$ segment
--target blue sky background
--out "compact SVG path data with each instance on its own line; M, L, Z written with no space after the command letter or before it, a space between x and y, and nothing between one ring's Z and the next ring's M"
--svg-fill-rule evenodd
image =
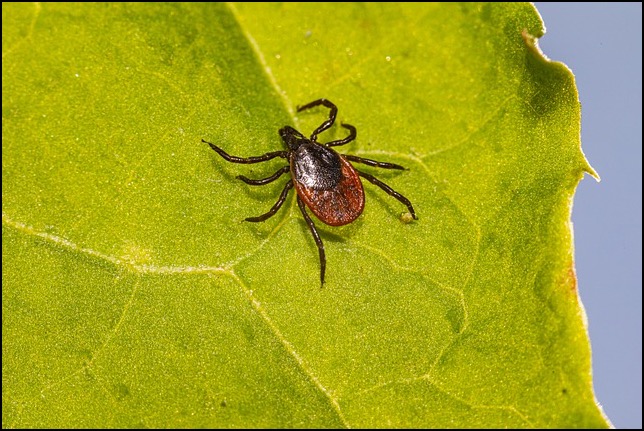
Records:
M593 359L593 374L596 397L616 428L642 428L642 3L549 3L535 2L547 29L546 35L540 39L540 48L550 59L566 63L575 75L582 108L582 147L588 160L602 178L600 184L587 175L582 181L575 196L573 212L575 251L579 291L588 316Z

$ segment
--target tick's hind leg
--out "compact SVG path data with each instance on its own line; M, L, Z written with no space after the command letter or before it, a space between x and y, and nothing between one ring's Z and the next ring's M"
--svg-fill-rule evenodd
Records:
M235 163L246 164L258 163L272 159L276 157L287 158L288 156L288 151L280 151L270 152L260 156L249 157L245 158L233 156L228 154L224 150L213 144L202 139L202 142L207 144L215 151L227 161Z
M322 123L313 133L310 138L312 142L316 142L317 136L319 134L331 127L335 121L338 112L337 106L330 101L326 99L322 98L309 103L305 105L301 106L297 108L297 113L307 109L321 105L331 109L330 110L329 119Z
M342 123L341 126L349 130L350 133L349 136L343 139L329 142L323 145L330 147L333 146L338 146L346 144L356 139L357 135L357 132L355 127L351 125Z
M359 175L384 190L388 194L392 196L398 200L405 205L406 205L414 220L418 220L413 207L410 201L405 197L391 188L391 187L369 174L356 170Z
M270 210L266 213L257 217L250 217L245 219L245 221L254 222L261 222L273 216L280 208L283 204L290 190L293 186L292 180L289 180L285 185L284 189L282 191L278 200Z
M303 215L305 220L309 227L316 243L319 252L320 266L321 264L320 272L321 288L324 284L325 272L326 264L325 251L324 246L321 240L314 224L312 220L306 211L305 205L298 195L297 199L298 205Z

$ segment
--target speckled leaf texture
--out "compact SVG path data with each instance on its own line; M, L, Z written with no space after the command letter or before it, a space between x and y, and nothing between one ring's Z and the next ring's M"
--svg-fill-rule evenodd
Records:
M580 108L573 75L564 65L547 60L536 45L545 27L531 4L310 3L176 4L2 4L2 427L232 427L609 427L592 391L589 341L576 284L570 216L574 190L585 173L593 173L580 148ZM285 164L283 158L252 166L227 163L200 140L209 140L235 155L245 157L285 149L277 131L288 124L308 135L329 115L322 107L297 114L295 107L323 97L339 106L338 123L319 136L322 143L347 136L340 122L356 125L358 138L338 151L403 165L405 172L361 166L412 200L420 220L408 222L404 205L365 181L366 207L359 220L339 228L316 222L327 250L327 283L320 289L318 252L292 193L276 216L260 224L242 221L267 212L289 176L260 188L245 184L234 177L265 178Z

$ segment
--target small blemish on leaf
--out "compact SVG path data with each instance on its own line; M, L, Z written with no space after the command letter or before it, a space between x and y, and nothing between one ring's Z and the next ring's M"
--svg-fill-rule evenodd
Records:
M462 332L464 320L464 314L462 308L451 308L446 314L445 316L451 327L454 334L458 334Z
M227 407L227 403L225 399L221 401L220 406L223 408Z
M574 266L574 262L570 261L566 269L564 269L562 274L560 277L560 285L568 287L570 291L575 292L577 288L577 281L576 272Z
M129 388L124 384L120 383L114 387L114 394L115 396L118 400L122 400L130 395Z
M82 349L79 351L79 355L84 363L87 365L88 364L92 361L93 357L93 355L91 351L87 349Z

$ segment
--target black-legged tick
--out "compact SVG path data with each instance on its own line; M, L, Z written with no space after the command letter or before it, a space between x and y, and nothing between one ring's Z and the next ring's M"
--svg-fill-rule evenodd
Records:
M344 123L340 125L350 131L346 138L322 144L317 142L318 135L333 126L337 113L337 107L327 99L319 99L298 108L298 112L321 105L330 109L329 118L325 121L307 138L292 127L286 126L278 131L287 147L287 151L270 152L260 156L244 158L232 156L212 143L202 140L227 161L242 164L260 163L278 157L287 159L289 163L270 176L262 179L250 179L241 175L236 177L251 185L264 185L274 181L290 170L291 178L285 185L277 201L269 211L263 215L244 219L250 222L262 222L274 215L283 204L291 188L295 187L297 194L297 203L310 229L318 248L321 267L320 272L321 283L324 284L326 262L324 246L312 220L306 211L305 206L309 208L321 222L331 226L342 226L350 223L360 216L364 208L365 196L360 176L379 187L387 193L406 205L413 219L417 219L414 209L410 201L387 185L370 174L355 169L350 162L356 162L379 168L404 170L405 168L397 164L381 162L356 156L337 153L332 147L346 144L356 139L357 133L355 127Z

